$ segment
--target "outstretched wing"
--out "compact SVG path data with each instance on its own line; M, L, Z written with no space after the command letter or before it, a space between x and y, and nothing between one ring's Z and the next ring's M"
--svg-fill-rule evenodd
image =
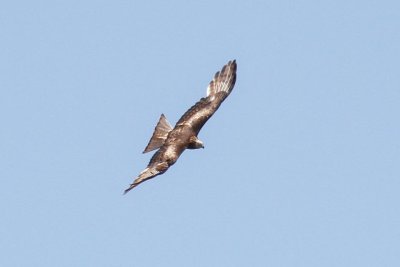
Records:
M176 125L185 125L189 126L194 130L197 135L203 126L207 121L215 112L228 95L230 94L235 84L236 80L236 72L237 68L236 61L234 60L229 62L221 69L223 70L217 72L207 88L207 96L201 99L184 114L177 123Z
M141 183L165 172L169 167L167 163L166 162L162 162L162 163L155 164L152 166L147 167L146 169L142 171L139 175L134 181L124 192L124 194L125 194Z

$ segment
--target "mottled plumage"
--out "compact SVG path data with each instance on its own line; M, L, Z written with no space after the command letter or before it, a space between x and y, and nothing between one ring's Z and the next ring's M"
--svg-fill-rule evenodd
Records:
M156 176L164 173L168 168L174 164L185 149L191 149L204 148L203 144L197 137L199 132L208 119L212 116L232 90L235 84L236 78L236 72L237 66L235 60L228 62L221 71L217 72L207 88L207 93L206 97L202 98L183 115L176 124L173 129L170 125L163 114L162 114L151 138L143 153L158 149L158 150L152 157L146 169L142 171L139 175L125 192L126 193L141 183Z

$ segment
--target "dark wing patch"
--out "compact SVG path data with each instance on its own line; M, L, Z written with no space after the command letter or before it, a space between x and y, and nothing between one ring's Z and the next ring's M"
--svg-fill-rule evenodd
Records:
M202 98L194 105L187 111L185 113L180 119L177 123L176 126L183 125L190 126L196 134L200 131L202 127L215 111L212 107L211 103L209 98Z
M191 126L195 133L198 134L198 133L207 121L215 112L228 95L230 94L235 84L236 80L236 72L237 68L236 61L234 60L228 62L221 70L215 74L213 79L210 83L207 89L207 97L201 99L184 114L177 123L176 125L186 125Z
M148 144L143 152L144 153L146 153L159 148L163 145L167 137L169 132L172 130L172 126L169 123L164 115L165 114L162 114L156 126L152 136Z

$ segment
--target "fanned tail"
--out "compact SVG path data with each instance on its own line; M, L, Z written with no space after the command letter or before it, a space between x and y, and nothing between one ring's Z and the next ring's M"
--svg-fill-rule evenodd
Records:
M170 124L167 120L164 114L161 114L160 118L156 126L152 136L148 144L143 152L144 153L146 153L159 148L163 145L167 137L169 132L172 130L172 126Z

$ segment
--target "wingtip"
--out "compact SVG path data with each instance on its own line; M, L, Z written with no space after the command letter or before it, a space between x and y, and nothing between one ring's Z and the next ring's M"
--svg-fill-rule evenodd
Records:
M123 195L125 195L132 189L129 188L127 189L125 189L123 193Z
M227 64L226 66L229 66L230 68L234 67L232 68L236 70L237 66L236 59L232 59L234 60L230 60Z
M137 185L131 184L130 187L125 190L124 189L123 195L125 195Z

